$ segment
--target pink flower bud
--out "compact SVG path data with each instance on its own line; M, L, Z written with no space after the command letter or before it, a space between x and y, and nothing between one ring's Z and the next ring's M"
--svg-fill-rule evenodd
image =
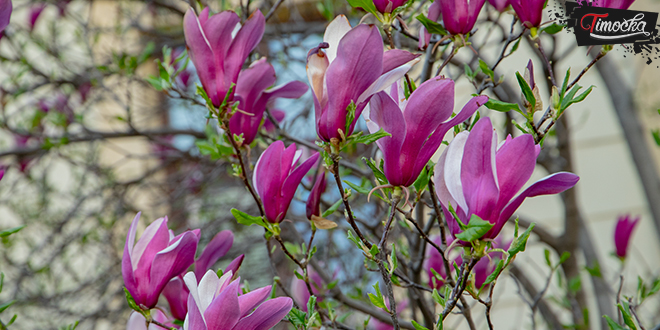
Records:
M632 233L640 219L639 216L633 219L629 214L624 216L620 216L617 221L614 233L614 240L616 251L616 255L621 258L625 258L627 254L627 251Z

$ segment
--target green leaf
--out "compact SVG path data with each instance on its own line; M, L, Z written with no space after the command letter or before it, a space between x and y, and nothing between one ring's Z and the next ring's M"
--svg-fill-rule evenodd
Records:
M347 106L346 123L344 134L347 136L351 125L355 119L356 109L356 105L351 99L351 103Z
M134 299L129 292L125 286L124 288L125 294L129 307L134 310L143 315L144 315L144 311L138 306Z
M423 24L429 33L434 34L438 34L444 36L448 34L444 27L440 24L427 18L427 17L422 14L420 14L415 18L418 20Z
M494 73L485 62L481 59L479 59L479 66L484 74L488 75L491 79L492 80L494 81Z
M236 219L239 223L248 226L255 225L255 224L262 227L267 228L266 224L264 222L263 218L259 216L252 216L237 209L233 208L231 210L232 215L236 218Z
M660 130L659 130L655 129L657 130L652 130L652 135L656 144L656 145L660 146Z
M630 329L634 330L638 329L637 328L634 322L630 313L628 304L627 304L624 299L623 304L626 305L625 307L620 304L617 305L623 316L624 322Z
M494 225L487 221L483 220L475 214L473 214L470 219L466 229L462 232L456 235L455 238L463 241L470 242L476 240L480 238L490 230Z
M558 265L563 264L571 256L570 252L566 251L564 251L560 257L560 259ZM600 272L598 264L597 263L594 267L598 269L598 274L600 274Z
M370 191L370 189L362 186L357 185L347 180L343 180L344 184L345 183L353 189L362 194L368 194Z
M6 230L0 231L0 238L8 237L9 236L18 232L27 226L25 225L21 225L23 226L19 226L11 228Z
M550 34L555 34L561 31L566 26L564 25L560 25L555 23L551 23L553 24L547 26L543 28L538 32L544 32Z
M474 79L475 74L472 69L471 69L467 63L464 63L464 67L465 75L472 80Z
M413 320L412 319L412 323L415 329L416 330L429 330L429 329L423 326L418 324L418 323Z
M484 105L489 109L501 112L507 112L511 110L517 111L517 112L521 113L521 111L519 105L515 103L509 103L493 99L494 98L489 98L489 99Z
M480 290L489 284L496 280L505 265L505 260L500 260L497 265L496 269L487 277L482 286L482 287L478 289Z
M598 264L597 259L592 267L585 267L591 276L595 277L602 278L602 274L601 272L599 262ZM564 262L560 260L560 264ZM564 252L567 253L569 252Z
M434 288L432 294L432 298L433 298L435 302L444 307L445 305L445 299L441 296L440 295L438 291Z
M391 134L386 132L381 128L380 130L374 133L363 136L358 137L355 141L356 143L360 143L368 145L376 141L381 138L388 136L391 136Z
M606 315L602 316L605 318L610 329L611 330L627 330L626 328L621 326L618 324L608 316Z
M379 287L379 283L377 281L373 286L376 292L376 295L372 294L373 293L368 293L369 298L373 305L379 308L385 309L385 310L389 312L389 310L385 303L384 299Z
M370 251L369 251L372 256L376 256L379 252L379 250L378 246L374 244L371 248Z
M394 243L392 243L391 262L392 265L390 270L390 274L392 274L394 270L396 270L398 267L398 259L396 255L396 247Z
M522 235L515 237L510 245L508 252L512 259L516 254L525 250L527 241L532 231L535 226L535 223L532 223ZM516 219L516 227L518 227L518 219Z
M570 77L570 66L567 70L562 86L561 94L562 98L565 94L566 93Z
M422 171L418 177L413 184L413 186L417 192L421 194L427 187L430 180L430 179L432 172L428 171L428 168L433 168L434 166L433 162L430 159L429 162L422 170Z
M7 309L8 308L16 302L16 300L11 300L13 301L10 301L1 305L0 306L0 313Z
M545 249L544 252L546 264L550 267L552 267L552 263L550 259L550 251L547 249Z
M349 5L354 8L360 8L372 14L377 17L379 17L379 13L376 8L372 0L348 0Z
M164 89L163 85L164 85L161 79L154 76L150 76L144 79L156 89L156 90L161 91Z
M525 98L529 104L534 105L536 104L536 100L534 96L533 92L530 86L529 85L520 74L519 72L516 72L516 77L519 84L521 88L523 94Z
M509 56L510 55L515 52L518 48L521 40L522 40L522 38L518 38L518 39L514 44L512 47L511 51L509 52Z
M382 170L378 168L373 160L363 157L362 159L372 171L374 175L379 182L379 184L383 185L388 183L388 181Z
M336 202L322 214L322 218L326 218L327 217L333 213L342 205L343 201L341 198Z

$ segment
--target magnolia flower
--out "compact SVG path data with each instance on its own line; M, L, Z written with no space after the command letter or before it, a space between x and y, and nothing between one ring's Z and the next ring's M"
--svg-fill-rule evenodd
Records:
M589 3L591 6L618 9L627 9L633 4L635 0L583 0L577 2L584 4Z
M33 31L38 19L43 11L46 7L46 3L40 3L34 5L30 7L28 17L28 21L29 31Z
M492 6L496 8L496 10L500 12L504 12L509 5L509 0L488 0L488 1Z
M206 246L194 264L194 273L198 280L201 280L202 276L221 258L226 255L233 243L233 233L228 230L224 230L215 235L211 241ZM167 300L174 318L180 320L184 320L187 312L187 301L189 292L183 281L183 273L168 282L163 291L163 295ZM225 269L225 273L230 271L236 275L244 258L243 254L231 262Z
M427 31L427 29L422 25L419 31L419 38L418 47L420 50L424 50L428 47L431 36L431 33ZM427 17L428 19L434 22L438 20L441 14L441 8L440 1L434 1L429 7Z
M408 1L406 0L373 0L373 2L377 10L381 13L390 13L395 9L403 5Z
M0 0L0 39L2 35L2 33L8 24L9 24L12 11L13 7L12 6L12 1L10 0Z
M133 311L130 316L126 326L126 330L162 330L163 328L151 322L147 328L147 326L145 317L141 314L135 311ZM151 317L156 321L167 326L173 327L176 326L172 323L170 318L160 310L154 309L151 313Z
M326 184L325 170L321 167L316 175L316 179L313 187L309 194L308 199L306 205L306 214L307 218L311 220L313 216L321 216L320 209L321 195L325 192L327 183Z
M189 55L196 69L204 90L215 106L220 106L227 95L232 83L236 83L242 66L246 59L262 38L265 27L265 21L262 13L258 10L254 12L241 28L240 19L237 14L231 11L224 11L209 17L209 7L203 10L198 18L192 9L188 10L184 17L184 31L186 43L189 50ZM229 101L233 100L233 95L229 94ZM239 26L238 32L234 33Z
M194 274L190 272L184 276L184 281L190 292L188 300L188 312L183 326L183 330L267 330L274 326L287 315L293 305L292 299L287 297L280 297L264 301L271 295L271 285L240 295L240 277L232 281L233 272L227 272L220 279L214 271L209 270L198 283Z
M625 258L627 254L627 251L632 233L640 219L639 216L633 219L629 214L624 216L620 216L617 221L614 233L614 241L616 249L616 255L620 258Z
M452 35L465 34L471 32L475 24L480 11L486 0L436 0L440 2L441 10L443 17L444 28Z
M193 263L198 239L197 235L191 231L187 231L177 236L173 235L167 228L167 217L158 219L146 228L139 240L135 243L137 224L140 217L139 212L134 219L129 229L122 259L122 272L125 286L137 304L145 308L153 308L156 304L161 291L170 280L184 271Z
M343 140L352 133L356 122L372 95L388 87L403 76L418 60L418 56L402 50L390 50L383 53L383 43L378 27L362 24L352 28L346 17L340 14L327 27L324 36L324 42L310 51L307 58L307 75L313 92L317 133L322 140L328 142L332 139ZM355 106L355 113L353 121L347 123L348 108L352 101Z
M272 104L275 99L279 97L286 98L298 98L304 94L308 88L305 83L298 81L293 81L276 87L270 88L276 81L275 71L273 66L267 62L265 57L253 63L239 74L236 90L235 97L239 102L238 107L239 111L232 115L229 124L230 131L234 134L238 135L243 134L243 144L248 145L253 141L263 120L265 111L268 105Z
M287 114L283 111L278 109L274 109L270 110L270 112L273 117L277 122L278 126L285 118ZM271 118L266 118L263 125L263 129L267 132L270 133L274 131L275 131L276 127L274 123L269 119Z
M296 150L296 146L294 143L286 149L283 142L278 140L271 144L262 154L259 158L255 166L253 174L253 183L256 191L262 201L267 221L274 223L280 223L284 218L298 186L303 178L309 170L316 162L320 156L317 151L300 165L295 167L302 154L302 150Z
M534 144L533 136L526 134L513 138L509 137L497 148L497 136L489 117L478 120L471 132L466 131L459 133L444 151L436 166L434 180L436 184L436 192L447 220L450 233L454 236L461 231L455 219L449 211L449 204L453 207L461 221L466 225L473 214L494 225L482 238L493 239L498 235L504 225L526 198L542 195L557 194L574 186L580 178L576 174L565 172L555 173L536 182L523 191L517 194L530 178L534 170L540 147Z
M303 280L294 277L291 282L291 296L302 311L308 311L307 306L308 301L310 297L309 291L306 284ZM323 301L321 294L324 294L323 289L326 284L318 273L310 269L308 272L309 279L313 294L317 297L317 301Z
M424 268L427 273L429 280L429 287L440 289L444 284L444 279L446 279L447 275L444 265L443 257L437 249L430 244L427 244L425 257ZM433 236L429 238L438 246L442 246L442 241L440 236ZM461 261L460 257L456 257L449 266L453 268L453 261L460 265ZM453 238L449 236L446 239L447 246L451 245ZM442 279L438 279L433 272L435 271Z
M385 175L391 185L407 187L414 182L440 145L447 131L471 117L478 108L489 100L487 96L480 96L472 98L464 107L459 114L451 118L454 106L454 82L450 79L436 77L421 84L407 99L404 95L402 86L396 84L392 85L389 95L385 92L378 93L370 101L367 125L370 132L375 132L382 128L392 136L380 139L376 142L383 154Z
M520 21L525 27L529 28L538 27L541 23L542 18L543 14L543 8L546 0L509 0L509 2L515 11Z

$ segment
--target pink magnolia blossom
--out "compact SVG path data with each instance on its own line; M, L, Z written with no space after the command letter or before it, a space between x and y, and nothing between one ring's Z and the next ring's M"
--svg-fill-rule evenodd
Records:
M235 98L239 100L238 111L230 118L229 127L233 135L238 135L243 134L243 144L249 145L253 141L257 134L265 113L266 108L272 105L276 98L299 98L309 89L305 83L298 81L293 81L285 84L270 88L276 81L275 71L273 66L267 62L265 57L249 65L250 67L242 71L239 75L236 87Z
M476 22L478 16L486 0L436 0L440 3L444 26L447 31L448 32L453 35L462 34L466 34L472 31Z
M406 4L407 0L373 0L373 2L377 10L381 13L390 13L395 9L405 4Z
M180 274L193 264L198 238L196 234L191 231L187 231L177 236L173 235L167 228L167 217L158 219L146 228L139 240L135 243L137 224L140 217L139 212L134 219L128 232L122 260L122 272L125 286L138 305L147 308L152 308L156 305L159 295L169 281L174 277Z
M291 284L291 295L294 300L301 310L307 311L307 304L310 297L309 291L305 282L297 277L293 277ZM327 284L317 272L309 268L308 273L309 277L310 285L312 289L312 293L317 297L317 301L322 301L323 297L322 296L325 292L324 288Z
M203 87L215 106L220 106L227 95L232 83L236 83L242 66L246 59L262 38L265 27L265 21L262 13L258 10L254 12L236 34L232 33L239 25L240 19L237 14L231 11L224 11L209 17L209 9L207 6L197 18L191 7L184 16L184 31L186 43L189 50L189 55L196 69ZM229 101L233 101L233 95L229 95Z
M32 5L29 10L28 19L28 24L30 31L33 31L36 24L39 18L43 11L46 7L46 3L37 3L39 4Z
M286 316L293 306L292 298L282 297L266 300L271 295L271 285L240 295L240 277L232 281L233 273L229 271L219 278L214 271L209 270L198 283L195 274L190 272L184 276L184 281L190 292L188 300L188 312L183 326L183 330L266 330L270 329Z
M262 201L265 211L267 221L274 223L280 223L284 218L298 186L305 175L316 162L320 156L318 152L315 153L300 165L296 166L302 154L302 150L297 150L295 143L285 149L284 143L278 140L271 144L262 154L259 158L255 166L253 174L253 183L256 191Z
M312 216L321 216L320 209L321 195L325 192L327 183L326 180L325 170L322 168L320 168L316 176L315 180L314 185L311 190L306 204L306 214L307 218L311 220Z
M462 222L466 225L473 214L494 225L482 238L487 239L494 239L499 233L504 225L526 198L560 193L574 186L580 178L573 173L561 172L550 175L536 182L518 194L533 173L540 148L534 141L531 135L526 134L513 138L509 137L497 148L497 135L488 117L479 120L470 132L466 131L459 133L444 151L436 166L434 180L436 184L436 192L446 217L451 235L457 235L461 230L448 208L450 204Z
M509 0L488 0L488 1L496 10L500 12L504 12L509 5Z
M372 95L388 87L401 78L418 60L418 56L402 50L383 51L383 42L378 27L362 24L352 28L346 17L341 14L327 26L324 36L324 42L309 51L307 59L307 75L313 92L317 134L324 141L329 142L333 139L342 140L352 133L356 122ZM352 101L355 106L355 119L347 124L348 108Z
M633 219L631 215L626 215L618 218L615 229L614 234L614 240L616 251L616 255L621 258L625 258L626 257L630 239L633 231L637 225L640 219L639 216Z
M151 322L147 328L145 317L141 314L135 311L133 311L130 316L126 326L126 330L162 330L163 328ZM175 327L170 318L159 309L154 309L151 313L151 317L156 321L160 323L171 327Z
M542 18L543 14L543 7L546 1L547 0L509 0L509 2L515 11L520 21L525 27L529 28L538 27L541 23Z
M194 273L199 281L203 276L220 258L224 257L231 247L233 243L234 236L232 232L228 230L224 230L215 235L212 239L206 246L194 263ZM167 300L172 314L175 319L184 320L187 313L187 303L189 292L183 281L183 273L168 282L162 293ZM235 259L225 268L224 272L231 272L236 275L244 259L244 254L241 255Z
M431 33L427 31L427 29L423 26L421 26L419 32L419 40L418 47L420 50L424 50L428 47L431 36ZM428 11L427 18L432 21L437 21L441 15L441 8L440 1L435 1L429 6Z
M2 33L8 24L9 24L12 11L13 8L11 0L0 0L0 38L2 37Z
M436 77L423 83L406 99L401 85L394 84L388 93L380 92L373 97L369 104L369 112L367 123L370 132L375 132L382 128L392 136L380 138L376 142L383 154L385 175L391 185L407 187L413 183L441 144L446 133L456 125L461 123L472 116L477 109L488 101L488 96L478 96L471 99L455 117L450 118L453 113L454 105L454 82L450 79Z

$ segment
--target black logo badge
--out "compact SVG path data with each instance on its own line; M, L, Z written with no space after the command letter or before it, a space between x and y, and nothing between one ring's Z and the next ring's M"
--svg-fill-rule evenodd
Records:
M625 44L633 43L638 44L646 44L657 43L658 32L656 28L658 13L650 12L627 10L596 7L566 1L566 5L567 13L569 13L568 22L568 27L573 29L579 46Z

